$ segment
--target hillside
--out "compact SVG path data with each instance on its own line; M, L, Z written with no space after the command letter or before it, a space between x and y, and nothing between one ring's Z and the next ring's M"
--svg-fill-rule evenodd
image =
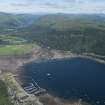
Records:
M84 58L93 59L96 61L103 63L105 59L105 15L101 14L86 15L80 14L60 14L40 15L20 14L14 14L0 13L0 69L4 72L11 71L9 72L17 73L19 69L20 71L20 66L33 61L38 62L44 60L62 59L79 57ZM4 83L0 80L0 105L6 104L11 105L11 103L8 98L7 88ZM53 101L53 97L45 96L41 98L43 103L43 99L46 105L46 101L47 99L48 103L47 101L47 104L53 103ZM82 53L87 53L85 57L85 54ZM10 85L7 86L13 86L9 83ZM55 97L54 96L54 101L55 101ZM49 101L48 100L52 100L52 101ZM9 80L8 77L7 80Z
M86 15L80 14L72 15L74 14L69 15L65 14L54 14L50 15L46 15L41 17L29 27L21 31L25 33L21 36L23 36L30 40L30 41L34 41L43 46L50 47L48 48L63 50L68 50L77 53L94 53L100 55L105 55L105 46L104 48L105 42L105 15L101 14Z
M105 15L103 14L91 14L93 15L85 14L56 14L40 15L22 14L12 14L0 13L0 35L7 35L19 37L23 39L27 40L27 43L31 43L36 42L40 45L46 47L53 49L61 50L70 51L74 53L92 53L105 56L105 46L104 48L105 42L105 19Z
M26 27L31 24L34 22L32 21L35 21L39 16L40 15L35 16L37 15L25 14L12 14L4 13L0 12L0 33L6 33L7 34L11 32L12 34L13 31L17 32L17 29L21 28Z

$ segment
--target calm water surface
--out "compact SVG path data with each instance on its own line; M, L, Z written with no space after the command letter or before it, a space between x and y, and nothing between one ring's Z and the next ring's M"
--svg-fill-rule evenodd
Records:
M28 78L22 78L24 82L28 83L32 82L32 78L38 83L40 87L47 89L48 92L55 95L59 96L63 98L70 99L77 99L81 98L85 101L92 103L94 105L105 105L105 64L103 64L96 62L96 61L83 58L74 58L72 59L58 60L54 60L45 62L37 63L30 63L26 65L25 64L22 74L23 76Z

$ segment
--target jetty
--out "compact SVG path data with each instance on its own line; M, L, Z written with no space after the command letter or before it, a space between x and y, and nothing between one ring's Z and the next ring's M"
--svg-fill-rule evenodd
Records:
M32 80L33 83L30 83L29 86L24 87L24 90L29 94L34 94L35 96L46 93L46 89L41 88L37 83L37 82L34 81L36 80Z
M3 76L3 80L8 87L8 92L12 103L14 103L14 105L43 105L43 104L39 102L38 98L34 95L33 94L29 94L25 91L24 90L16 80L14 77L15 76L11 73L5 73ZM33 88L33 86L31 83L31 88Z

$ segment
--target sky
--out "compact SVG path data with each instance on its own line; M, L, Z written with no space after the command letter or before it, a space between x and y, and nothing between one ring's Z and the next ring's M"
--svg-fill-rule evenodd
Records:
M16 13L105 13L105 0L0 0L0 12Z

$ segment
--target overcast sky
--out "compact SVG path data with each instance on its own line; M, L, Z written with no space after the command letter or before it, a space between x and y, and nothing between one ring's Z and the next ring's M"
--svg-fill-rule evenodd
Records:
M0 0L0 11L3 12L7 12L22 13L105 13L105 0Z

